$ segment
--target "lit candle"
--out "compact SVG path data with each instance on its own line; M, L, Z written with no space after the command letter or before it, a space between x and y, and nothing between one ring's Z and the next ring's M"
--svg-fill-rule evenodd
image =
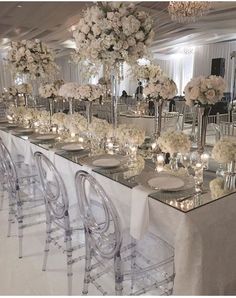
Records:
M152 150L154 150L157 146L157 142L156 144L155 142L151 144Z
M107 145L107 149L108 149L107 153L110 154L114 154L113 149L113 143L112 142L108 142Z
M203 166L206 170L208 168L209 156L209 154L208 153L205 153L201 154L201 160L203 164Z
M156 166L155 170L158 172L162 172L164 168L164 158L163 154L158 154L157 157Z
M57 127L53 126L52 128L52 132L55 133L57 132Z
M81 144L82 143L84 142L84 138L83 137L79 137L78 140Z
M74 138L75 137L75 133L73 131L71 134L71 138Z

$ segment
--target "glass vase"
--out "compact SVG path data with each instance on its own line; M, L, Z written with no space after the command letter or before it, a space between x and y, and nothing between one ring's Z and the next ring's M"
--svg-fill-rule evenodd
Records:
M69 98L68 100L69 104L69 113L71 116L74 112L73 98Z
M206 107L198 106L198 152L203 154L206 142L206 134L208 121L208 117L210 112L211 107L207 106Z
M113 134L113 138L116 139L116 132L118 124L118 120L117 107L119 99L119 92L120 84L118 70L116 69L120 68L117 66L116 68L112 70L111 75L111 82L112 100L112 116Z
M49 106L50 120L50 125L51 127L52 120L52 116L54 111L53 102L54 104L54 100L51 96L51 98L49 98Z
M89 129L89 126L92 122L92 101L87 101L85 102L86 104L86 109L87 125L87 129Z
M154 100L155 113L154 122L154 134L156 139L158 139L161 133L162 120L162 116L163 102L161 99L156 99L158 100Z
M179 168L178 163L178 157L177 153L173 153L170 158L170 163L169 161L170 165L171 171L176 171L174 172L178 171Z
M227 164L227 169L224 174L224 189L230 191L232 191L236 189L236 170L235 161L233 161Z

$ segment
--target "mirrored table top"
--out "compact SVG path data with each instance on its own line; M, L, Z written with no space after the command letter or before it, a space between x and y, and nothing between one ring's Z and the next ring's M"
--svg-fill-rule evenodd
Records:
M152 161L147 159L137 167L137 166L131 164L126 156L116 154L114 155L105 154L99 155L92 155L88 148L74 152L68 152L60 148L67 143L62 141L60 138L48 141L40 141L35 139L40 135L35 133L27 136L16 133L12 129L5 128L4 131L23 139L29 139L30 142L38 146L47 150L53 150L58 155L70 161L80 165L88 165L92 167L94 172L98 173L131 189L139 185L143 185L147 190L149 197L182 212L186 213L213 202L216 200L222 199L228 196L229 194L216 199L212 197L209 187L210 181L216 178L215 172L210 167L208 170L204 170L204 176L203 191L201 195L196 195L192 176L191 175L184 179L185 181L185 187L177 191L164 191L153 189L146 183L150 177L157 177L161 174L155 171L155 165ZM115 158L121 161L119 167L109 168L101 168L93 166L93 161L97 158ZM236 199L236 192L231 192L234 193Z

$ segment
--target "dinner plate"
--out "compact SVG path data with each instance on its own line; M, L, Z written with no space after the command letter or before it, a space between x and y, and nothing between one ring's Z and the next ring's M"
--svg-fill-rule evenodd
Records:
M177 190L183 187L184 186L184 182L181 178L169 175L164 175L166 176L159 176L152 178L147 182L150 187L155 189L162 190Z
M31 128L18 128L20 129L16 129L15 132L19 134L30 134L34 133L34 130Z
M36 137L37 140L46 141L53 140L58 137L56 136L58 135L49 134L45 134L47 135L41 135Z
M74 152L75 151L79 151L84 149L84 148L81 144L75 143L71 144L68 144L61 147L62 150Z
M120 161L120 160L113 158L102 158L100 159L95 160L92 162L92 166L93 165L97 167L106 168L110 168L119 166L121 162Z
M5 126L7 127L5 128L17 128L19 126L15 124L9 124Z

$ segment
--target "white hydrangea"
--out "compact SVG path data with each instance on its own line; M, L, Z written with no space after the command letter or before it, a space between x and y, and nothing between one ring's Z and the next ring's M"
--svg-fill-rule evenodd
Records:
M157 143L162 151L163 152L172 154L176 153L180 153L184 154L190 151L191 143L188 136L182 132L180 131L168 131L164 133L158 138Z
M145 139L145 130L144 130L140 128L134 127L131 125L122 124L118 126L117 131L117 137L122 145L129 144L135 145L139 146L142 145Z
M219 76L212 75L207 77L201 76L191 79L185 87L184 91L185 95L186 104L190 106L197 105L213 105L217 102L221 100L223 96L223 94L226 88L226 83L224 79L220 76Z
M236 140L232 138L226 138L218 141L214 146L212 152L212 158L216 160L217 162L222 163L229 163L233 161L236 161Z
M209 185L211 193L211 195L213 199L217 199L231 192L227 190L224 190L224 180L221 178L218 177L210 181Z

